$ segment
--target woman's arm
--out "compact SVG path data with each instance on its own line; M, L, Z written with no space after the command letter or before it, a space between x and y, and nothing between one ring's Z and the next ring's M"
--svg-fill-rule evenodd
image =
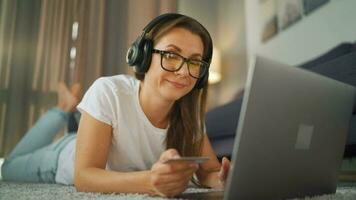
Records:
M78 191L93 192L106 192L110 193L115 192L135 192L152 194L152 190L149 183L149 171L131 172L129 173L110 171L105 170L110 146L112 138L112 127L109 125L99 121L84 112L82 115L78 130L76 150L74 185Z
M230 163L228 159L224 158L222 164L220 164L213 150L208 138L206 134L205 134L203 139L202 156L206 156L210 158L208 161L200 165L200 167L197 171L197 173L196 173L200 183L204 186L210 187L213 188L222 188L224 187L224 183L230 166Z
M158 195L166 197L170 197L179 194L185 190L191 177L197 170L198 166L187 163L175 163L169 164L163 162L170 158L179 156L178 152L173 149L169 149L162 153L159 160L152 166L151 170L132 172L123 172L109 171L105 170L110 145L112 138L112 127L95 119L88 114L84 112L80 121L77 139L75 166L74 184L77 190L85 192L122 193L144 193L152 195Z

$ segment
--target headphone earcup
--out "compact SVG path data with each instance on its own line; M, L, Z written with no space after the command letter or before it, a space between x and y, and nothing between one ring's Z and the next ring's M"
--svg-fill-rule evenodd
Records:
M151 57L153 45L153 41L140 37L134 42L128 50L126 56L126 61L129 65L134 67L134 71L140 74L144 74L148 69L151 61Z
M135 66L136 64L140 62L141 55L142 53L140 49L140 44L142 43L142 39L141 37L137 39L129 48L126 55L126 60L127 64L131 66Z
M139 73L146 73L148 70L151 63L152 54L153 44L152 40L146 39L145 40L143 44L143 47L141 47L142 51L142 58L138 64L136 66L138 74Z
M208 71L203 77L198 79L196 83L194 88L197 89L202 89L207 83L208 85L208 81L209 73Z

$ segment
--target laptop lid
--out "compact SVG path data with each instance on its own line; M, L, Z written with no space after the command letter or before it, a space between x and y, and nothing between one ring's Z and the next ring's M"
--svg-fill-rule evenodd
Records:
M302 69L285 65L262 57L257 57L255 66L250 68L248 75L238 127L233 150L232 167L227 182L224 199L280 199L310 196L336 192L337 175L340 167L356 89L348 85Z

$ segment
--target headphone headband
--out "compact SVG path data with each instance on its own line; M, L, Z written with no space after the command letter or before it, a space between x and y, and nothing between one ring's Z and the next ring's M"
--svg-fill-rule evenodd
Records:
M159 16L155 18L148 24L143 28L143 33L146 34L150 32L154 27L160 23L162 22L160 21L166 20L173 19L184 16L185 15L183 15L176 13L167 13L165 14L159 15Z

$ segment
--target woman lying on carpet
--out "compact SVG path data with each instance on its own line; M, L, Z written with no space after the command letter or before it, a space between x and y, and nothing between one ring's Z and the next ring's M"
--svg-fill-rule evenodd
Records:
M145 27L141 36L137 38L127 53L127 61L130 66L134 66L136 79L127 75L120 75L100 78L93 83L77 107L82 114L77 134L69 134L54 143L50 144L56 134L66 123L69 111L73 111L80 98L78 85L70 90L60 85L58 107L48 111L25 136L5 160L2 168L3 180L70 184L74 184L78 191L93 192L143 193L168 197L178 195L186 189L190 180L200 185L213 188L223 188L231 162L225 157L220 164L215 155L206 134L204 124L204 115L207 91L208 70L212 55L212 43L209 33L200 23L189 17L178 14L165 14L154 19ZM206 156L210 158L207 162L200 164L186 161L174 162L164 162L170 159L183 156ZM193 178L196 173L197 180Z

